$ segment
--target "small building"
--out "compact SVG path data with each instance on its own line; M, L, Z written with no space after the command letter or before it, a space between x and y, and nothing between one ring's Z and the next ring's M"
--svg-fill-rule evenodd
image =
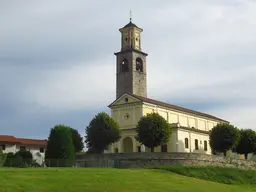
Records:
M199 153L212 154L212 153L209 143L209 132L213 127L219 123L229 123L229 122L221 118L208 114L174 105L164 102L149 98L147 91L147 65L146 58L148 54L142 51L141 34L143 30L133 23L130 18L129 23L119 30L121 33L121 50L115 53L116 57L116 100L109 105L111 112L111 117L119 123L122 132L121 132L121 140L113 144L107 152L113 153L128 152L141 152L141 143L138 143L135 138L136 134L135 128L141 117L149 113L156 112L166 119L172 125L172 134L169 142L155 149L155 152L178 152ZM150 148L146 148L145 151L149 152ZM158 77L150 77L154 79ZM162 65L158 63L155 65Z
M13 136L5 135L0 135L0 144L2 148L3 153L15 153L22 149L25 149L31 152L33 157L33 161L34 159L37 163L42 164L44 160L46 147L47 145L47 140L28 139L24 138L17 138Z

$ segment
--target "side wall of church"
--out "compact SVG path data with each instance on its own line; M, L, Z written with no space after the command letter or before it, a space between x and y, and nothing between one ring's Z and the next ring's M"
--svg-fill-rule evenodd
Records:
M209 135L207 134L199 133L187 130L181 129L179 129L178 132L178 140L177 144L178 152L185 152L210 154L212 153L211 150L209 143ZM188 142L188 144L186 147L185 142L186 138ZM196 141L198 146L197 148L196 146Z
M177 123L179 122L181 126L198 129L200 130L207 131L211 130L216 124L217 126L218 121L210 120L212 119L207 119L203 117L199 117L191 114L181 113L182 112L173 111L149 104L144 104L143 107L143 115L145 115L149 113L156 112L166 119L169 123Z

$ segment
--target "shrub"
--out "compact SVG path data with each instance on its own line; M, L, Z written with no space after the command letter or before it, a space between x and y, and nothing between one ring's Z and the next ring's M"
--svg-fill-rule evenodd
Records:
M15 153L8 153L6 157L6 160L4 166L7 167L31 167L32 165L33 160L31 152L26 150L21 150Z
M7 155L3 154L1 146L0 147L0 166L1 168L4 164L6 160L6 156Z

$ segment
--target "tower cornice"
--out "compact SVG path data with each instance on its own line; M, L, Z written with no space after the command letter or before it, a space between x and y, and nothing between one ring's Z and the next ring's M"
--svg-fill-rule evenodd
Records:
M126 49L122 51L114 53L114 55L117 55L128 52L136 52L141 54L145 56L148 56L148 54L139 50L134 49L132 48L128 48L130 49Z

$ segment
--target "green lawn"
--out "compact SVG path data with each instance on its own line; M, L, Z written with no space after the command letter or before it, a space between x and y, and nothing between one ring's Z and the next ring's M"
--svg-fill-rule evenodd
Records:
M182 175L197 178L216 182L228 184L245 185L256 185L256 171L250 170L245 170L233 168L220 167L208 166L201 166L203 167L197 166L163 166L155 168L157 169L169 171Z
M171 191L182 192L186 191L191 192L195 191L196 192L223 192L221 191L230 192L250 192L256 191L256 186L251 185L243 186L222 184L193 178L180 175L172 172L160 170L148 169L104 169L82 168L66 169L48 168L38 168L14 169L11 168L7 169L0 169L0 192L22 192L20 191L29 192L64 192L68 191L83 192L132 192L173 192Z

